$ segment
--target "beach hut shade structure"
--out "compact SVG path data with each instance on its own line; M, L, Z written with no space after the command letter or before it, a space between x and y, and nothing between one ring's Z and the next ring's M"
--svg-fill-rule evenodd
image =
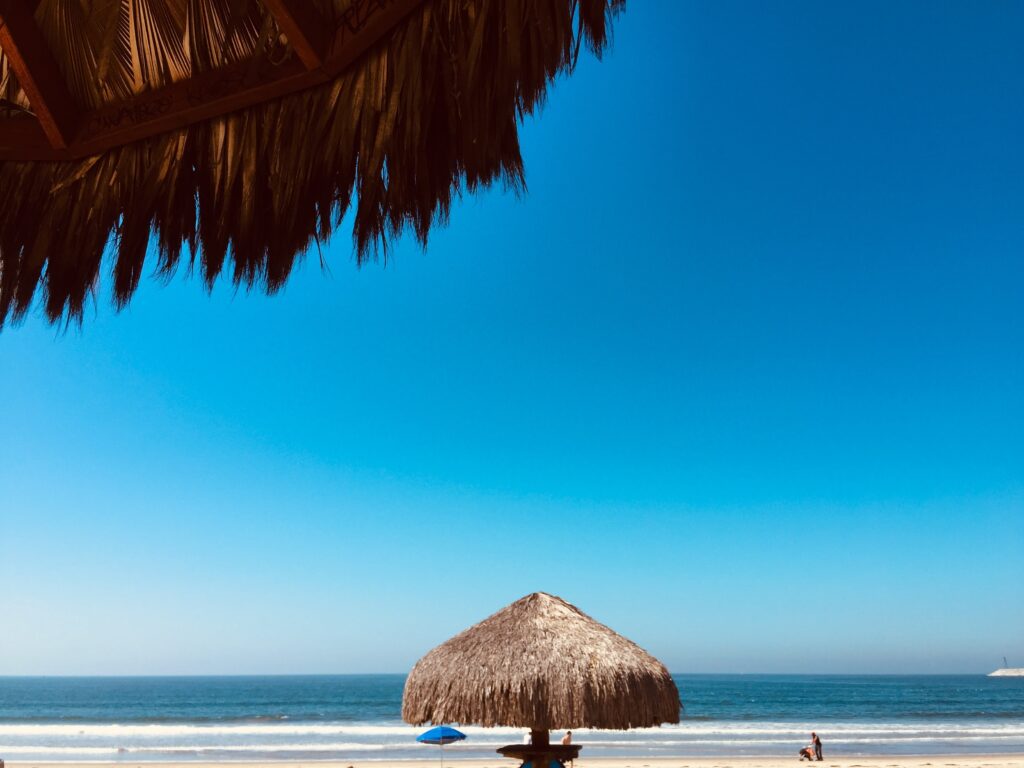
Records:
M677 687L663 664L635 644L560 598L546 593L535 593L522 598L430 651L414 665L405 685L402 708L403 720L413 724L455 722L465 724L524 727L539 732L551 729L582 728L624 729L678 722L681 704Z
M121 306L131 298L153 252L148 271L168 276L183 260L210 285L227 269L236 284L275 291L284 284L297 257L328 238L352 205L354 249L358 261L384 254L389 240L408 227L424 244L432 225L447 218L453 196L499 181L518 191L525 186L517 123L541 102L554 76L572 69L581 45L600 55L608 40L610 18L624 0L0 0L0 324L25 315L38 291L49 319L79 318L101 272L111 271L114 300Z

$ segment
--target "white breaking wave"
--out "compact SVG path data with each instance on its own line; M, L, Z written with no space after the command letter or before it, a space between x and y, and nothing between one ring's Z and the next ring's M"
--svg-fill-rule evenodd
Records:
M219 758L228 760L343 759L429 758L437 748L417 744L414 739L423 729L397 723L377 724L336 722L308 723L270 721L238 723L0 723L0 758L47 761L117 760L119 754L143 762ZM629 731L575 730L575 739L590 755L665 756L744 754L753 755L784 754L803 745L811 730L819 731L830 753L861 754L889 752L922 753L1001 751L1024 751L1024 721L970 723L947 721L885 723L845 722L759 722L685 721L680 724ZM464 727L468 740L444 749L454 757L493 756L496 747L522 741L525 729Z
M387 749L386 745L351 743L340 743L316 744L305 743L289 744L210 745L173 745L84 747L80 746L65 746L59 747L32 745L28 746L0 746L0 752L12 754L23 754L44 752L65 753L89 753L87 754L154 752L164 753L185 752L260 752L375 751Z
M302 724L279 721L253 724L174 724L152 723L143 724L77 723L46 724L32 723L0 723L0 737L22 735L69 736L88 735L118 737L127 736L164 737L197 735L340 735L407 738L422 732L423 728L405 725L371 725L340 723ZM988 723L981 725L966 725L954 722L883 723L761 722L756 723L715 721L685 721L680 724L620 731L578 729L573 732L599 738L603 735L626 734L641 740L646 736L669 733L702 734L724 733L757 735L826 728L832 733L885 733L916 732L939 733L946 731L961 733L992 734L1002 732L1024 733L1024 722ZM469 737L496 737L520 741L526 729L502 727L458 726Z

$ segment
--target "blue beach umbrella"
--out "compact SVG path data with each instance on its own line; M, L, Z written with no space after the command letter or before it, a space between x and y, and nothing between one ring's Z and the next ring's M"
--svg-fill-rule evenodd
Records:
M417 736L416 740L421 743L433 745L438 745L441 749L441 768L443 768L443 746L466 739L466 735L456 729L446 726L437 726Z
M421 743L441 746L464 740L467 736L456 729L446 726L437 726L417 736L416 740Z

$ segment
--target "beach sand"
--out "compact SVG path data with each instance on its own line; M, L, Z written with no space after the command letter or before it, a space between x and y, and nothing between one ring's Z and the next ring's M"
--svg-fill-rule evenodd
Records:
M825 760L820 763L802 763L795 757L765 757L635 758L582 758L575 761L575 768L794 768L800 765L828 768L1024 768L1024 754L998 754L994 755L954 755L843 757ZM378 761L350 761L331 762L309 761L271 762L186 762L138 763L127 761L104 763L55 763L6 761L6 768L95 768L105 766L116 766L120 768L426 768L439 765L438 760L382 760ZM445 765L451 768L514 768L514 761L497 758L484 760L455 759L445 760Z

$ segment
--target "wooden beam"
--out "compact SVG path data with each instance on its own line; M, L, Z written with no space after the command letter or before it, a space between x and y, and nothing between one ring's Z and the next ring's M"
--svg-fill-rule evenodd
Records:
M114 147L174 130L330 81L354 62L424 0L356 0L351 7L359 11L342 19L342 27L337 30L329 57L317 69L307 69L303 62L293 58L280 65L273 65L268 60L246 61L212 70L162 88L141 93L129 99L108 105L83 115L75 141L65 149L53 148L42 158L38 147L25 145L25 152L33 152L30 158L10 141L3 142L5 120L0 120L0 160L39 159L63 160L95 155ZM19 0L0 0L0 5L14 3ZM309 0L293 0L302 4Z
M287 38L289 43L308 70L322 66L328 52L327 47L330 40L330 30L328 21L324 19L309 0L263 0L263 5L275 19L279 28Z
M0 46L28 99L29 103L52 147L57 150L66 149L73 139L78 120L78 111L56 62L32 15L32 4L21 0L0 0Z
M195 123L288 94L327 81L322 70L307 70L296 58L276 67L263 59L259 66L248 60L216 69L166 87L142 93L128 100L102 107L88 114L76 141L70 149L75 156L86 156L100 153L106 149L182 128Z
M350 65L393 28L402 19L420 5L423 0L354 0L341 15L339 25L335 33L329 60L325 63L324 69L334 77Z

